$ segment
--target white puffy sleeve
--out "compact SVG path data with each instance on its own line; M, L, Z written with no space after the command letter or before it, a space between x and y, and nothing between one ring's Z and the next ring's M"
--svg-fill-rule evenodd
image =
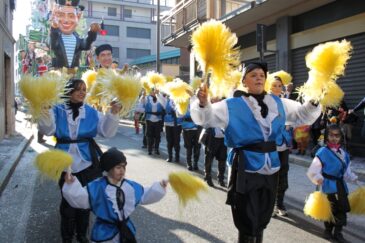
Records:
M321 173L322 167L322 165L318 157L315 157L312 162L307 172L307 175L309 179L310 179L313 184L318 185L318 182L321 178L323 181L323 177Z
M315 106L313 105L309 102L302 104L299 102L292 100L284 98L280 98L284 106L286 117L286 124L289 125L293 126L293 127L301 125L312 125L317 119L320 116L321 112L321 105Z
M210 102L203 108L199 106L199 100L194 95L190 100L190 111L192 119L197 125L200 125L206 128L209 127L215 127L225 129L227 126L229 121L228 110L227 104L225 100L212 104Z
M149 187L145 188L144 193L141 200L141 204L151 204L159 201L165 196L166 192L165 188L162 187L160 183L161 182L154 182L151 187Z
M37 124L39 132L45 135L50 136L54 135L56 130L55 117L53 110L54 109L49 109L48 113L49 112L47 117L41 117Z
M75 178L74 182L73 182L69 184L65 182L62 188L62 194L63 196L71 206L75 208L88 209L90 208L89 200L89 196L86 187L83 187L76 177Z
M98 112L99 119L98 128L98 134L103 137L107 137L107 138L115 136L116 133L118 129L119 122L119 118L118 114L113 114L110 112L106 113L105 115L100 112Z

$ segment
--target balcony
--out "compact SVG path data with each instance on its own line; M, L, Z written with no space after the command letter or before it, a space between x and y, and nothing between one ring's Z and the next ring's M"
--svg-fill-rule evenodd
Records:
M108 13L107 12L95 11L86 11L85 9L84 14L87 18L101 19L108 20L116 20L128 22L145 23L155 23L155 22L151 16L147 16L131 15L124 15L119 12L113 16L108 15Z
M209 19L221 19L239 10L244 11L254 6L256 2L260 3L264 1L240 0L182 0L166 15L162 17L161 24L161 39L164 44L168 44L171 40L188 32L195 28L198 24L205 21Z

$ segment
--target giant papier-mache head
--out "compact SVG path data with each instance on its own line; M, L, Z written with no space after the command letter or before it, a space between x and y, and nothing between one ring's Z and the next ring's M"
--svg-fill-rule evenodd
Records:
M79 0L71 0L73 1L65 0L56 0L57 5L55 9L53 14L55 15L55 20L61 32L68 35L73 33L75 30L78 24L78 22L81 16L82 10L84 9L83 6L79 6Z

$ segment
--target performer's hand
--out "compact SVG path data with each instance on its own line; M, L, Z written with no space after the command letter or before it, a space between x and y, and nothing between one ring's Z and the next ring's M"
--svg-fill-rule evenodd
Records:
M323 183L323 179L318 179L317 181L317 185L322 185Z
M54 9L52 12L50 19L50 23L52 28L56 29L58 28L58 24L57 15L58 10Z
M99 32L101 29L100 24L96 23L92 23L90 26L90 31L95 32Z
M160 184L163 188L166 188L168 184L168 181L166 180L162 180L161 179Z
M111 113L115 115L116 114L117 114L121 111L122 107L122 106L119 102L115 101L113 101L110 103L111 109Z
M203 83L199 89L197 95L197 96L199 100L199 105L203 107L205 107L207 105L208 101L208 91L206 83Z
M64 177L65 183L70 184L74 182L75 181L75 177L70 173L67 172Z

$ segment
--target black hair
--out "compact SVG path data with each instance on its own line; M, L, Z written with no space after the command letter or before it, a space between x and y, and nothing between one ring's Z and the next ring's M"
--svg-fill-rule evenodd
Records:
M325 130L324 137L324 142L327 143L328 141L328 136L330 131L338 130L340 132L341 136L340 143L342 144L344 137L344 135L339 125L335 124L331 124L327 126Z
M111 63L118 64L119 66L119 62L115 60Z
M76 89L82 84L86 84L85 83L82 79L72 78L66 83L64 90L64 98L68 99L69 97L73 92Z
M248 63L243 69L243 72L242 79L244 79L247 73L248 73L254 70L255 69L261 69L263 70L265 74L265 78L267 77L267 73L268 69L267 64L266 62L250 62L252 63Z

